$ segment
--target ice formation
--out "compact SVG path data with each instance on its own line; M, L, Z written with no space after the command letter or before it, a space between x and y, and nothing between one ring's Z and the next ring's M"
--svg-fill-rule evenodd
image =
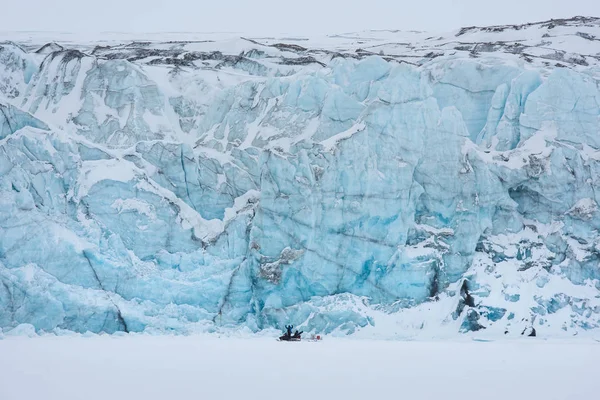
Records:
M579 18L519 26L467 28L439 38L417 33L381 32L307 39L200 38L125 42L123 37L85 42L64 39L44 45L43 37L13 35L0 45L0 327L5 332L29 323L38 331L115 332L191 332L243 327L255 331L292 323L306 331L351 333L390 317L399 330L446 329L456 333L482 330L519 335L532 326L539 332L572 334L600 327L600 215L598 211L600 166L600 19Z

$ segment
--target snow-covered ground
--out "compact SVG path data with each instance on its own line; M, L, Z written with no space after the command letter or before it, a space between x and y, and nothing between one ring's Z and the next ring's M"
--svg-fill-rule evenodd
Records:
M600 343L591 339L565 341L536 338L481 342L466 339L450 341L381 341L328 338L321 342L280 343L270 338L255 338L157 337L137 335L126 337L70 337L10 338L0 341L0 400L21 400L168 399L284 399L288 400L343 399L429 399L450 400L467 398L514 400L526 399L552 400L597 399L597 375L600 356Z

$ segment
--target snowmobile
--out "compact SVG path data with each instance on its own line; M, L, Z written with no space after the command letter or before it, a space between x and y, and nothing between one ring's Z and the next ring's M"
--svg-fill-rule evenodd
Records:
M304 332L296 330L292 336L292 331L293 327L292 325L288 325L284 327L287 329L285 334L279 337L279 341L301 341L301 334Z
M304 332L300 331L301 332L296 331L293 335L290 335L287 333L279 337L279 341L301 341L301 334Z
M286 333L278 338L278 341L300 341L302 340L301 336L303 332L304 331L300 331L300 333L297 329L292 336L292 332L293 326L289 325L291 326L286 326ZM305 340L310 341L318 341L322 340L321 336L319 335L315 336L314 334L309 338Z

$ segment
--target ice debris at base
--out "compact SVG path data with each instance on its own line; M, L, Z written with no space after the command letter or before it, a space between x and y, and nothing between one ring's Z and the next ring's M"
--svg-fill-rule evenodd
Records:
M599 19L577 18L515 27L469 28L438 38L415 33L374 32L321 39L238 39L129 41L118 37L105 41L48 43L33 37L0 44L0 326L5 334L40 332L212 332L242 328L255 332L292 323L306 332L343 334L382 327L398 336L419 331L473 332L483 330L517 336L534 328L540 334L575 334L600 327L600 222L598 185L600 178L600 40Z

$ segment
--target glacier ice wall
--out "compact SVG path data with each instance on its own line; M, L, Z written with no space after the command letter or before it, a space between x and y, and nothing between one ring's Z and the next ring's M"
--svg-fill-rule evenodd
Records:
M414 66L371 54L360 58L327 55L324 61L287 58L290 48L276 48L287 56L273 61L274 46L264 49L254 42L239 56L214 52L162 53L145 45L116 46L112 51L128 51L120 58L105 48L69 49L53 44L31 52L13 44L0 44L0 326L5 331L27 322L40 331L70 330L79 332L192 331L244 326L254 331L291 322L311 332L350 332L377 324L376 314L390 317L407 329L451 327L456 333L486 329L518 334L532 324L540 331L571 333L600 327L599 211L596 189L600 175L600 76L590 68L535 68L502 58L438 57Z

